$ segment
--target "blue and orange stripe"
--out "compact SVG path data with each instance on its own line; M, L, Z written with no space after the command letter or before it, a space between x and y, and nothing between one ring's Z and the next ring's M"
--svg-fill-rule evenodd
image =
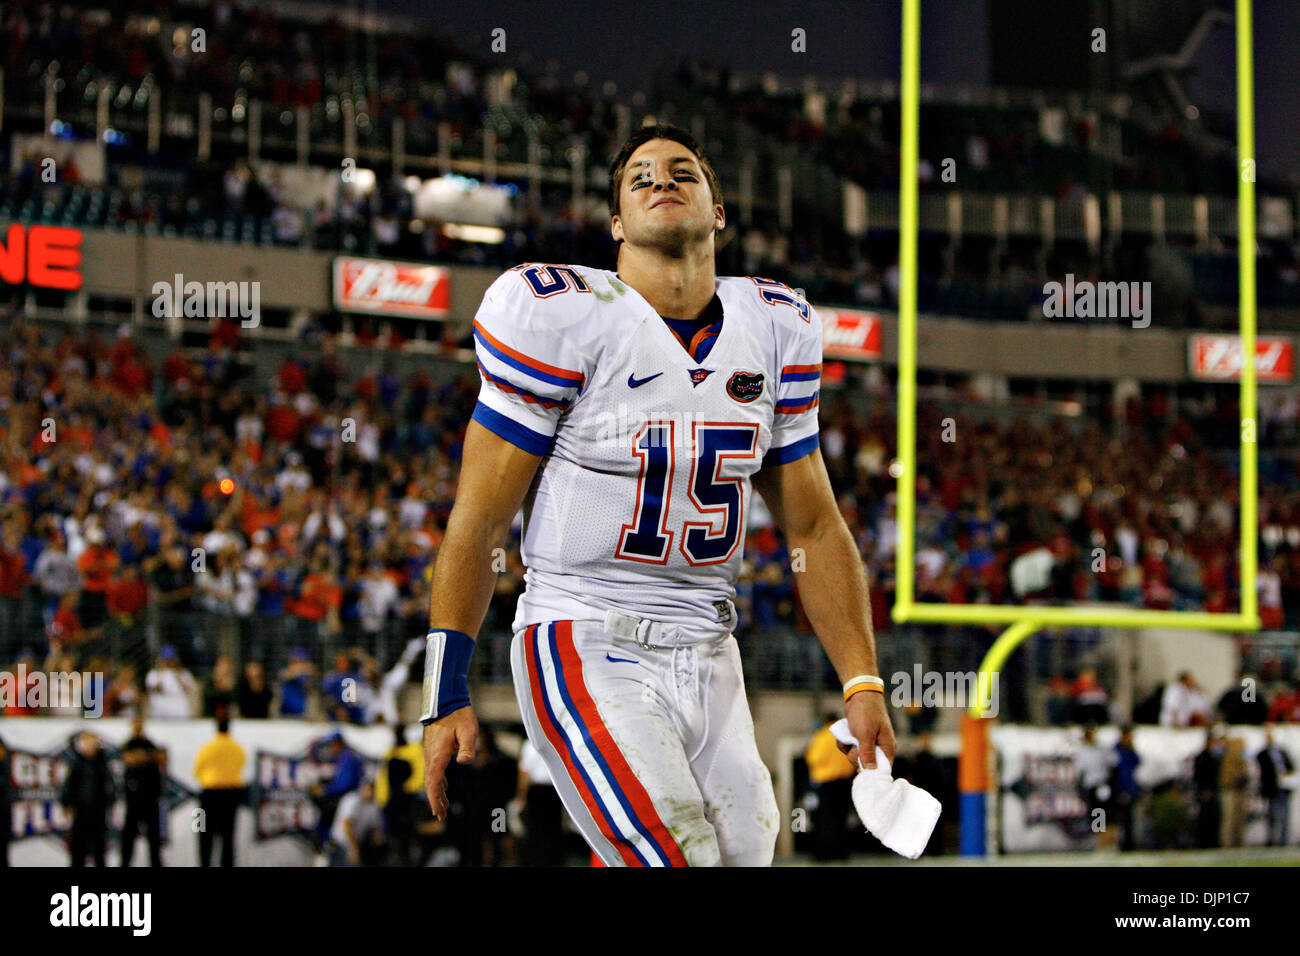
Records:
M576 705L578 723L584 737L597 760L610 778L622 805L638 832L650 842L661 857L672 866L687 866L685 857L658 814L648 793L628 764L601 717L583 679L582 664L572 637L572 621L563 621L551 628L551 645L561 665L557 672L560 679L560 693L572 711Z
M504 392L517 395L530 404L536 404L546 408L552 408L567 409L571 404L570 399L553 399L535 393L512 383L507 380L488 371L479 360L477 364L481 373L488 382Z
M780 378L781 383L800 381L816 381L820 379L823 364L819 363L814 365L791 365L783 367Z
M580 372L551 365L532 358L507 345L490 334L476 319L473 324L473 333L479 344L488 352L504 363L541 381L564 387L577 387L581 393L585 385L585 376Z
M704 347L706 342L717 337L721 330L721 319L719 321L696 332L687 346L687 351L695 362L702 362L707 357L712 346Z
M649 865L629 841L615 834L613 821L564 734L544 688L541 660L537 642L538 625L530 625L525 634L525 653L534 708L548 741L560 756L572 781L601 833L618 851L628 866Z
M781 399L777 402L774 410L775 414L799 414L815 408L819 405L819 391L806 397Z
M572 780L603 836L616 848L626 864L646 866L661 863L677 866L687 865L684 855L660 818L647 792L627 763L600 716L582 677L582 663L572 639L572 621L559 621L548 626L548 644L555 667L556 690L624 814L657 858L652 861L644 856L635 837L622 833L598 792L554 712L544 684L537 625L530 626L525 634L525 648L535 707L548 739L560 754Z

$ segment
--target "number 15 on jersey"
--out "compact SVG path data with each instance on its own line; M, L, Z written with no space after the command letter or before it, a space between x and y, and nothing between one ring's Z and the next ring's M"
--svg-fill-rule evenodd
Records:
M675 541L680 552L691 566L725 563L733 555L744 529L744 477L722 475L728 459L753 459L757 456L758 424L741 422L690 422L692 440L685 446L692 450L690 472L685 491L694 509L704 520L684 520L677 529L668 529L668 512L673 499L677 449L677 430L686 424L669 420L648 422L636 433L631 450L641 464L632 520L622 526L616 550L617 558L661 565L667 564Z

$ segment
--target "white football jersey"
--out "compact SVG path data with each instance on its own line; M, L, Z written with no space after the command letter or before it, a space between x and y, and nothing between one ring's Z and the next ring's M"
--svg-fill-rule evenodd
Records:
M610 271L580 266L527 263L505 272L488 288L473 325L482 385L473 420L544 461L524 506L522 556L528 572L513 626L591 617L590 608L615 609L656 621L705 626L724 634L734 628L733 589L740 570L752 476L764 465L791 462L817 449L822 326L812 307L785 284L755 277L718 277L715 285L723 311L722 328L703 362L696 362L646 299Z

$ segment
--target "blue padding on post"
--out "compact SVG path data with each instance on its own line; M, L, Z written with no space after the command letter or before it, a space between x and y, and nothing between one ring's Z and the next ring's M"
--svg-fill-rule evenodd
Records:
M962 856L985 856L987 852L986 843L986 794L982 792L960 794L960 824L959 851Z

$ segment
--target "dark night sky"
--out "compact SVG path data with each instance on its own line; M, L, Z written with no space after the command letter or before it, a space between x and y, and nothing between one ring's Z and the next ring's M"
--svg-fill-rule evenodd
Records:
M620 3L607 0L540 0L528 3L485 0L433 3L428 0L352 0L338 5L374 7L435 23L467 43L480 43L486 53L492 28L504 27L510 54L527 50L540 60L554 59L567 71L585 70L596 84L613 79L622 92L646 87L649 71L684 54L730 65L733 70L873 78L896 78L899 67L899 3L895 0L812 0L798 3L755 0L741 4L707 0ZM1300 8L1299 0L1255 0L1257 143L1261 168L1300 179ZM922 18L922 81L987 85L990 72L986 21L988 0L924 0ZM1234 42L1231 28L1220 28L1202 49L1189 87L1193 101L1209 109L1234 110ZM808 53L801 55L790 52L790 31L796 26L807 30ZM1043 0L1074 3L1085 0Z
M758 0L741 4L709 0L618 3L596 0L541 0L524 5L496 0L431 4L422 0L376 0L378 7L439 24L470 39L479 38L486 48L492 28L505 28L511 52L527 50L540 59L554 58L570 70L586 70L595 80L613 79L623 90L641 88L653 66L687 55L730 64L734 70L884 78L897 76L900 20L897 0L781 2ZM923 33L926 75L933 81L981 83L986 80L985 0L944 0L943 23ZM809 52L799 55L790 51L790 33L797 26L807 30Z

